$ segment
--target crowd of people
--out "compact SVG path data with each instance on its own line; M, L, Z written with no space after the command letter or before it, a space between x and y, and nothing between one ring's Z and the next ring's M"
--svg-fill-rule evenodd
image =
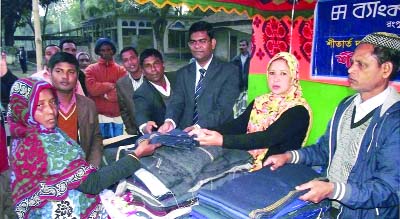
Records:
M161 144L151 144L148 140L140 141L134 151L111 165L103 164L103 139L111 138L125 133L138 136L156 131L166 133L177 128L185 131L203 146L217 146L248 151L254 158L253 171L263 168L276 169L287 163L300 163L312 166L318 165L325 167L328 181L315 180L298 186L297 190L308 190L300 199L316 203L329 198L332 202L330 215L335 218L399 218L400 170L400 94L388 83L400 69L400 36L389 33L371 33L362 39L354 52L348 72L350 87L356 91L355 95L345 98L338 106L323 136L314 145L303 147L311 128L312 110L303 95L300 83L298 61L294 55L283 51L278 53L268 62L266 70L268 87L270 92L257 97L250 103L241 115L234 119L234 105L241 93L247 91L249 62L248 41L240 40L241 53L230 62L221 61L213 53L217 45L212 25L201 20L190 27L188 46L195 60L175 72L165 72L164 59L160 51L149 47L140 53L133 47L122 48L119 54L123 65L118 64L114 58L117 52L115 44L109 38L98 38L93 52L100 57L93 63L88 52L78 52L76 43L71 40L62 40L59 45L46 45L43 70L25 78L18 79L8 70L3 53L1 61L1 101L4 112L7 108L7 119L11 137L11 150L9 158L4 152L7 146L5 141L1 141L0 162L0 216L6 214L11 218L107 218L107 213L98 195L102 191L140 168L140 157L151 155ZM2 116L2 136L6 118Z

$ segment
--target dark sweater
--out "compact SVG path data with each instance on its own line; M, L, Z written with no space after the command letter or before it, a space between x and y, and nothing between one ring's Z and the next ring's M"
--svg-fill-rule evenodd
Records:
M0 85L1 91L1 102L3 105L3 107L6 107L8 104L9 103L10 91L13 84L18 78L14 75L13 76L12 72L8 69L6 74L2 77L0 78L1 82L1 87ZM6 110L8 109L6 108L5 108Z
M81 70L79 70L78 79L81 85L83 91L86 97L87 95L88 97L88 93L87 91L85 79L86 79L85 73Z
M246 134L249 120L254 101L246 108L246 111L237 118L218 127L213 129L214 130L220 132L223 136L223 147L233 149L249 150L260 149L267 147L270 148L266 156L283 153L289 150L299 149L306 135L309 124L310 118L308 111L304 106L296 106L289 109L282 114L279 119L272 124L264 131L262 131Z
M116 162L112 163L111 165L100 168L99 170L90 174L87 178L78 188L78 190L84 193L89 194L99 194L103 190L107 188L120 180L130 176L137 170L141 167L139 161L130 156L126 156Z

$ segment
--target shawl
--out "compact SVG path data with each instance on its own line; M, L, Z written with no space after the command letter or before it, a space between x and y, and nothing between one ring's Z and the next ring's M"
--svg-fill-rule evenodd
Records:
M79 62L79 57L82 55L87 55L89 58L90 60L90 56L89 53L85 52L79 52L78 54L77 52L76 58Z
M48 129L43 126L34 119L40 92L45 89L51 89L56 98L56 93L53 87L47 82L32 78L24 78L16 81L11 89L10 101L7 116L10 127L12 140L11 165L11 182L12 196L15 206L15 210L19 218L27 218L44 217L51 218L63 216L82 218L95 217L102 208L99 197L92 195L87 195L75 190L87 177L90 173L96 170L93 166L89 165L84 159L84 153L78 144L71 139L58 128Z
M292 80L291 86L285 94L275 94L271 92L257 97L255 98L253 107L250 116L247 129L247 133L257 132L266 130L273 123L279 119L284 112L293 107L300 105L304 106L308 111L310 115L310 121L311 119L311 109L306 100L302 96L302 90L299 83L298 62L295 56L287 52L280 52L273 57L268 64L267 68L267 72L272 62L279 59L283 59L287 62ZM266 145L264 149L260 149L250 150L249 153L255 158L255 168L260 167L265 156L268 150L268 145ZM311 125L311 121L305 138L302 144L303 146L305 144ZM268 80L268 73L267 78Z

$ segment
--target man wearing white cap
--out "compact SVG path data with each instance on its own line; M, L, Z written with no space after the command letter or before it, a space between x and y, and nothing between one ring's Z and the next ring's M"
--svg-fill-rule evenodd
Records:
M394 87L389 86L389 82L399 70L400 62L400 37L396 34L377 32L368 35L362 39L351 58L352 64L348 70L350 87L357 91L355 95L345 98L338 106L324 135L314 145L298 150L271 156L265 161L264 165L270 165L273 171L286 163L300 163L310 165L321 165L326 167L326 174L328 182L316 180L297 186L296 190L309 190L299 199L315 202L319 202L324 199L332 200L331 216L335 218L399 218L400 180L400 96Z

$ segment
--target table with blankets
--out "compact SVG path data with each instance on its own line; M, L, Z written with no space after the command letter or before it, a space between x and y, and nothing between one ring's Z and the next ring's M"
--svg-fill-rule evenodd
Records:
M142 168L134 173L127 179L120 182L114 192L107 190L102 193L101 197L111 218L195 218L199 219L208 218L218 219L255 218L327 218L329 205L327 201L315 204L296 199L305 192L295 191L294 187L300 184L319 177L314 170L306 166L289 164L273 172L268 168L263 168L259 171L249 172L252 167L252 157L247 151L228 149L212 146L202 147L191 137L181 130L174 130L166 134L154 133L143 136L136 141L146 138L152 143L160 143L164 146L157 149L153 155L141 158ZM111 155L105 156L110 163L114 156L120 157L134 149L134 147L121 146L128 150L118 150L112 149ZM107 146L104 153L107 155Z

